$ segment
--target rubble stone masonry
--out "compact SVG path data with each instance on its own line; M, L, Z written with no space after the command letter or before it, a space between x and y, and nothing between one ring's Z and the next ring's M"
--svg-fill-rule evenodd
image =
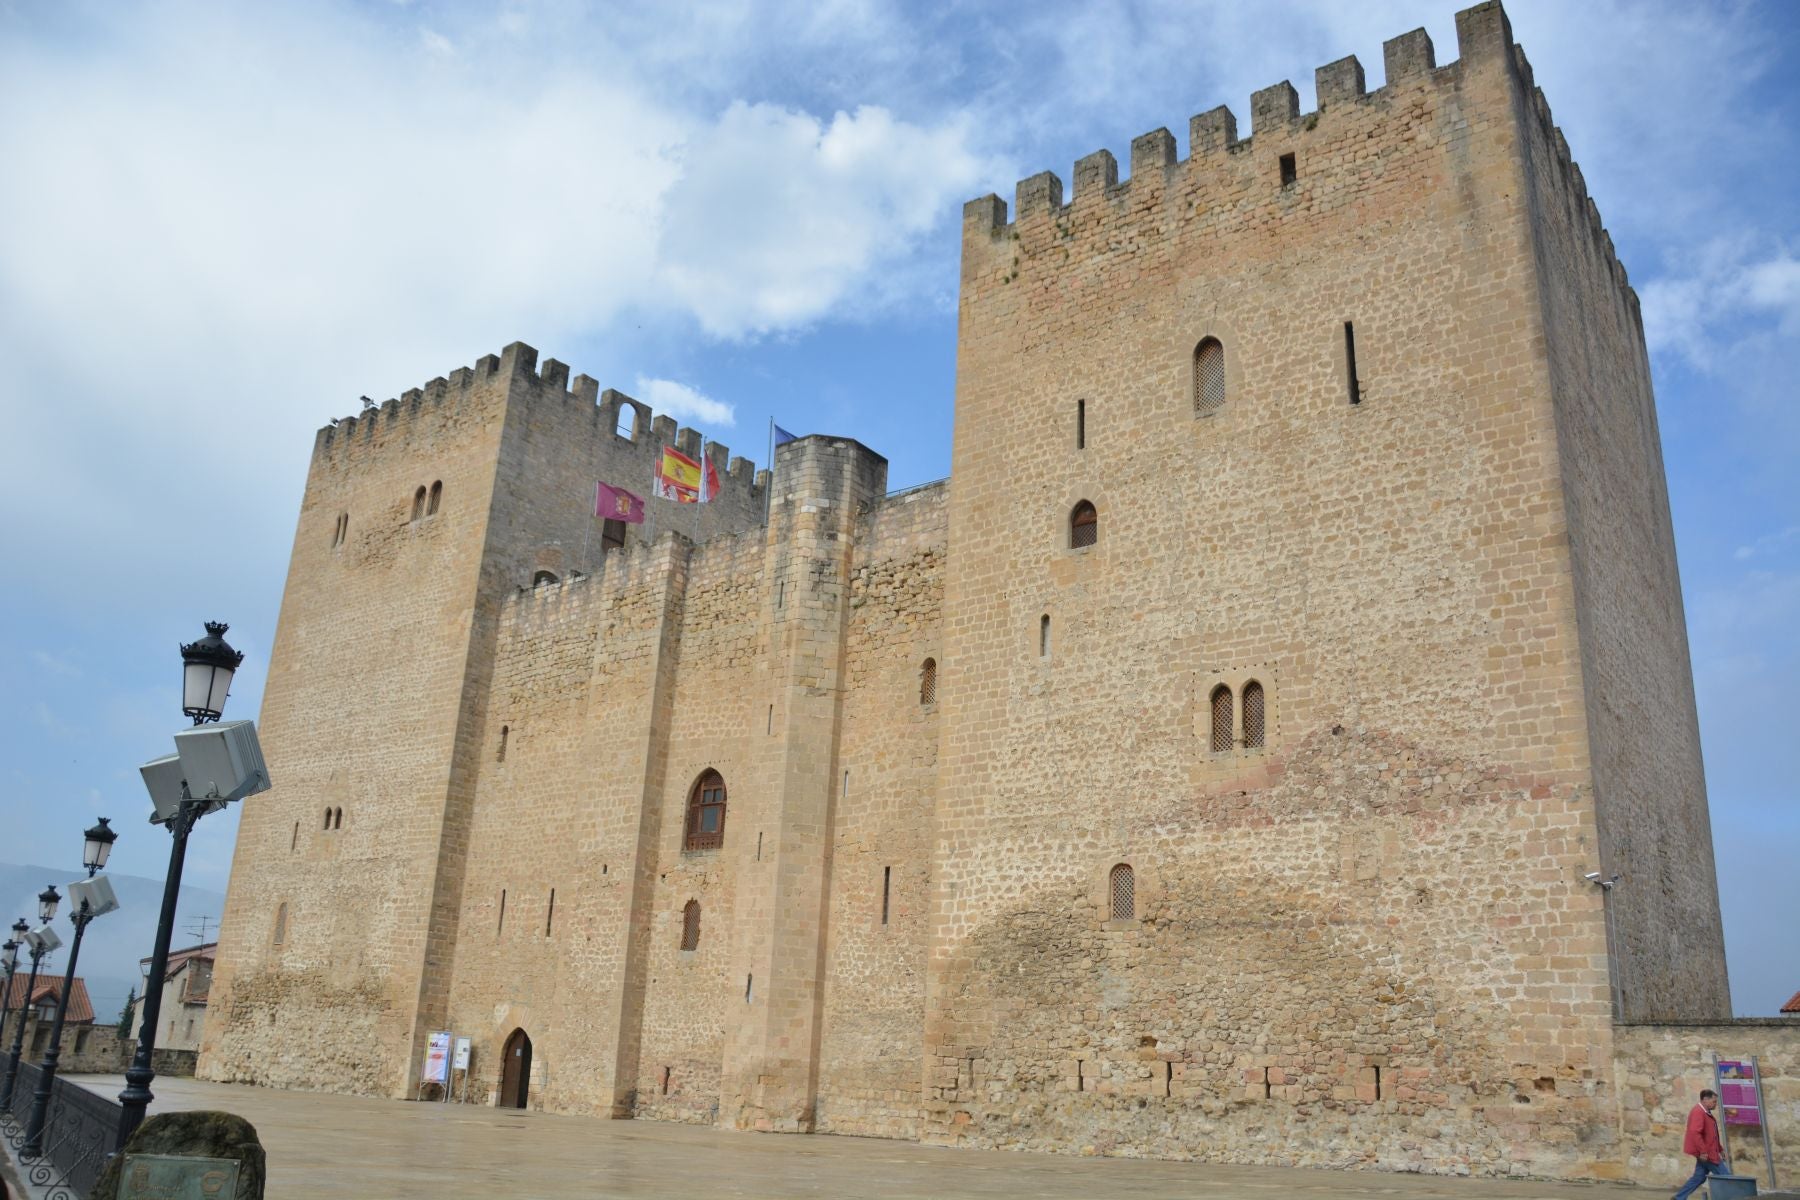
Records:
M851 439L814 435L780 446L770 473L710 446L724 488L703 506L653 501L618 546L591 513L596 480L643 491L663 445L701 454L699 436L520 344L318 434L261 716L275 790L245 805L200 1066L202 1078L411 1097L432 1030L473 1039L470 1096L504 1104L507 1050L531 1039L526 1103L557 1111L1084 1153L1661 1182L1702 1042L1792 1071L1789 1025L1731 1023L1688 653L1639 304L1497 3L1457 15L1459 59L1441 67L1423 30L1387 43L1385 85L1370 92L1354 58L1318 70L1319 111L1302 115L1286 82L1252 98L1253 138L1222 107L1192 119L1185 160L1166 129L1134 140L1126 180L1105 150L1077 163L1070 198L1047 172L966 206L952 478L889 495L884 459Z

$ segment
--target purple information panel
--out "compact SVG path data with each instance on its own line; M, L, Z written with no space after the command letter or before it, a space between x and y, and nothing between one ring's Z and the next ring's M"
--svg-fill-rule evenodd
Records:
M1720 1060L1718 1064L1720 1103L1726 1124L1759 1126L1761 1122L1755 1066L1749 1062Z

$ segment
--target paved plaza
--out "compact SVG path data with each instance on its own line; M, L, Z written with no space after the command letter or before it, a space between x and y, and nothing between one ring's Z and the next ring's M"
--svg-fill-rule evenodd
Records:
M559 1200L580 1197L706 1198L879 1197L903 1200L942 1197L1088 1198L1093 1197L1399 1197L1408 1200L1636 1200L1673 1191L1616 1186L1456 1179L1375 1172L1340 1172L944 1149L876 1139L741 1133L649 1121L615 1121L451 1104L419 1104L158 1078L153 1112L206 1108L236 1112L255 1124L268 1155L270 1200L348 1198L390 1200ZM122 1077L74 1076L73 1080L111 1097L123 1087Z

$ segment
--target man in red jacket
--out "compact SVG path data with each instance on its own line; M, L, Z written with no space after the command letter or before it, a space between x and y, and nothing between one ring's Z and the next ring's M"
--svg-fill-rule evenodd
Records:
M1682 1152L1695 1157L1695 1172L1674 1196L1673 1200L1685 1200L1704 1183L1709 1175L1720 1171L1723 1150L1714 1110L1717 1104L1717 1095L1712 1089L1701 1091L1699 1102L1688 1115Z

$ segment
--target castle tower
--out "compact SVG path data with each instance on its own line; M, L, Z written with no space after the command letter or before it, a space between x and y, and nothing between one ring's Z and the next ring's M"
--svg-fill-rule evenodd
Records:
M1166 129L1133 140L1127 179L1106 150L1076 163L1071 196L1049 172L965 207L953 478L889 494L882 456L847 438L808 436L779 448L773 481L713 446L728 482L716 504L652 506L646 526L609 530L590 515L595 480L640 487L666 444L699 455L699 436L519 345L318 434L261 719L276 789L244 807L200 1072L203 1077L407 1095L429 1030L472 1038L471 1098L565 1112L1108 1154L1579 1178L1647 1178L1666 1065L1713 1036L1730 1010L1684 622L1639 304L1498 3L1457 14L1458 60L1440 66L1422 29L1385 44L1386 82L1371 92L1354 57L1318 69L1316 113L1284 81L1251 98L1252 137L1221 107L1190 121L1185 159Z
M724 485L717 501L698 507L654 502L642 527L606 527L592 517L595 483L602 479L646 493L655 457L667 443L698 456L700 436L581 375L571 383L567 367L515 342L501 353L318 432L310 468L261 713L262 738L278 782L241 816L201 1075L330 1090L407 1094L417 1073L425 1034L442 1023L458 932L476 763L483 754L497 625L504 599L518 590L604 569L609 538L639 546L668 532L695 539L759 525L765 498L751 464L709 446Z
M1255 93L1250 138L1225 108L1192 119L1185 160L1167 129L1134 140L1127 181L1105 150L1076 163L1072 196L1047 172L1019 183L1013 210L991 195L965 209L932 950L925 1022L925 1138L990 1145L1133 1147L1136 1153L1338 1163L1347 1144L1383 1164L1564 1173L1580 1168L1533 1132L1555 1123L1602 1144L1613 1137L1612 1019L1724 1016L1729 1010L1684 625L1638 303L1496 2L1458 14L1459 61L1439 67L1424 30L1386 43L1386 84L1370 93L1354 57L1317 71L1318 112L1302 114L1288 82ZM1421 1152L1393 1117L1417 1104L1460 1114L1458 1147ZM1591 871L1623 874L1609 926Z

